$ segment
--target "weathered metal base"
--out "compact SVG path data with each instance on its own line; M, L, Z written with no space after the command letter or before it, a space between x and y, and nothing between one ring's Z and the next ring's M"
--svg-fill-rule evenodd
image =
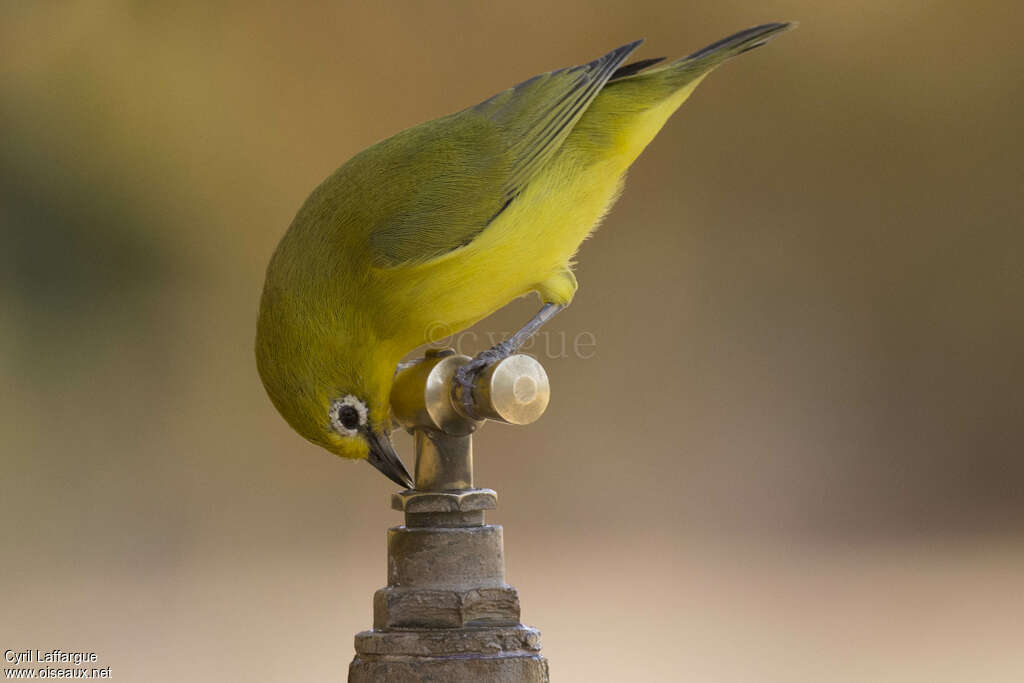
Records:
M407 491L393 495L393 507L405 512L406 524L388 530L388 584L374 595L374 629L355 635L356 655L349 668L349 683L384 682L448 682L548 683L548 663L540 653L540 632L521 624L518 592L505 582L502 527L484 523L483 512L496 506L496 493L488 489L467 488L438 491Z
M396 683L432 682L471 683L487 682L502 683L549 683L548 663L540 653L539 631L520 625L511 627L460 629L433 629L385 632L373 630L361 632L355 636L356 656L349 668L349 683L379 682Z

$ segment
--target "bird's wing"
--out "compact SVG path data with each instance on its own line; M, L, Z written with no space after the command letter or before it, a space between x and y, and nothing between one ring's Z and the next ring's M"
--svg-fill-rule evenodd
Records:
M494 122L505 134L511 146L509 150L514 161L505 185L505 199L513 199L557 150L592 101L622 63L641 41L636 41L614 50L588 64L543 74L490 98L473 109Z
M392 151L381 150L381 162L388 167L402 170L401 177L416 179L391 186L388 212L380 216L368 239L377 265L384 267L429 261L468 244L515 199L557 151L600 90L619 71L624 60L642 41L635 41L614 50L588 64L542 74L459 113L411 129L381 144Z

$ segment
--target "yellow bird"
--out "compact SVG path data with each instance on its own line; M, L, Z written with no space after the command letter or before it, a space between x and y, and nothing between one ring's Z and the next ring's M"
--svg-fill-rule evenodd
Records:
M365 459L398 484L412 487L412 480L390 443L389 396L397 362L441 325L454 332L468 327L518 297L536 290L545 304L538 315L510 339L480 355L459 375L460 397L470 408L473 373L512 352L549 317L570 303L578 286L572 271L574 253L620 195L626 170L707 74L728 59L760 45L793 25L773 22L736 33L682 59L662 64L659 58L622 65L641 41L629 43L587 64L542 74L463 111L415 126L358 153L316 188L300 209L268 265L257 327L256 354L259 373L270 399L287 422L303 437L344 458Z

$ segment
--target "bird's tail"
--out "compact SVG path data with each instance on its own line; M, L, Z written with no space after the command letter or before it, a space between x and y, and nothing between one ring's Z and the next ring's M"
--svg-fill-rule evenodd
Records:
M708 70L731 58L766 44L771 38L796 26L795 22L776 22L756 26L736 33L713 43L677 61L669 66L677 66L701 72Z
M654 137L674 111L685 101L705 76L725 61L762 45L773 37L794 27L795 23L780 22L760 25L735 33L683 58L668 62L655 59L649 59L619 67L580 122L581 127L594 131L587 139L595 140L608 131L617 131L615 149L626 164L631 163Z
M704 75L731 58L766 44L773 37L798 26L795 22L773 22L749 28L719 40L685 57L650 68L662 59L648 59L621 67L612 78L612 83L643 78L656 77L650 80L666 80L678 87Z

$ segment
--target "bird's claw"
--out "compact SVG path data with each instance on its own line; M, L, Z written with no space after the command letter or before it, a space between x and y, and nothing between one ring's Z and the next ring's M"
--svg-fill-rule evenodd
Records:
M514 352L515 348L507 340L479 353L468 363L459 367L456 371L454 378L455 397L461 404L464 412L473 419L478 419L474 407L473 387L479 374L491 366L507 358Z

